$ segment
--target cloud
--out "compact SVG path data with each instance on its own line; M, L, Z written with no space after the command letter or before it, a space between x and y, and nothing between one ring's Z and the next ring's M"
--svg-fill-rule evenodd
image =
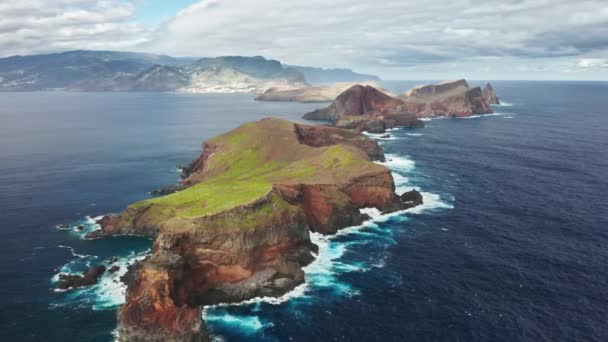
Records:
M576 68L580 70L604 70L602 69L608 70L608 58L582 58L584 59L579 59L576 64Z
M21 0L0 3L0 52L4 55L19 53L24 54L74 49L101 49L132 50L183 56L261 55L294 64L334 67L349 67L390 77L409 77L403 74L425 70L427 75L443 75L454 68L462 68L462 77L467 77L467 70L477 77L498 72L509 77L513 73L551 73L573 69L584 71L590 68L573 68L579 59L608 56L608 5L606 0L588 0L580 2L569 0L406 0L305 0L205 0L191 5L156 27L146 27L136 23L133 13L143 0Z
M0 50L2 55L27 54L69 50L74 49L112 49L133 48L137 45L147 41L150 34L148 29L133 22L132 18L135 8L135 3L127 1L113 0L21 0L0 2Z
M477 57L509 57L534 58L578 56L587 53L608 49L608 7L605 0L592 0L581 2L566 0L386 0L380 5L377 1L263 0L245 2L236 0L206 0L191 6L181 12L167 24L162 35L153 44L157 49L183 55L219 55L226 54L265 55L297 63L364 66L379 64L393 67L461 60Z

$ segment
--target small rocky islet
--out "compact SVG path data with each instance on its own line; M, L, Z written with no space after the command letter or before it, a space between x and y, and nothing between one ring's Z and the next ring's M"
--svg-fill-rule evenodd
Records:
M424 198L414 189L398 196L390 169L375 162L386 160L384 154L376 141L363 135L362 131L382 132L395 126L422 127L419 117L439 115L456 108L460 116L491 112L490 101L498 100L490 85L483 90L459 83L421 88L407 94L425 105L414 106L422 111L409 112L411 102L385 94L371 86L354 85L340 94L328 108L307 114L304 118L327 120L337 127L300 124L271 118L249 123L203 143L201 156L182 169L183 178L179 183L156 192L159 196L132 204L119 214L103 216L98 222L100 229L86 234L87 239L132 234L154 238L152 255L131 267L121 279L127 284L125 303L118 310L118 332L120 341L210 341L202 316L203 305L238 302L256 297L281 296L305 281L303 267L313 261L317 248L310 240L310 232L333 234L343 228L360 224L370 218L359 210L372 207L385 214L422 205ZM93 284L106 272L117 272L117 266L97 265L79 275L60 275L58 287L65 289Z

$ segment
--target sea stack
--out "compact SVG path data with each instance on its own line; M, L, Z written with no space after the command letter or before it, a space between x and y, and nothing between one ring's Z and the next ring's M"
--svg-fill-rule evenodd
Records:
M402 100L393 97L371 86L355 85L348 89L337 97L329 107L311 112L304 115L303 118L310 120L323 120L332 122L337 127L352 129L377 133L382 133L387 129L399 126L414 127L421 127L425 125L415 117L415 115L409 113Z
M500 101L493 87L490 83L487 83L483 90L483 95L488 103L491 104L496 105L500 104Z

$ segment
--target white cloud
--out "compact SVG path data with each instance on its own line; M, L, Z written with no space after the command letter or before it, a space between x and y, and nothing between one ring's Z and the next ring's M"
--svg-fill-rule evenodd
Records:
M408 77L424 69L427 75L438 78L455 68L461 68L461 77L495 77L499 75L520 78L527 73L547 74L574 69L584 72L592 69L578 66L577 60L587 60L586 56L608 56L608 2L604 0L588 0L580 2L569 0L399 0L288 0L204 0L185 8L171 19L151 29L135 23L133 13L141 0L21 0L0 2L0 51L1 55L24 54L73 49L102 49L133 50L185 56L261 55L294 64L334 67L349 67L393 78Z
M541 58L552 58L562 63L585 54L608 50L608 3L604 0L590 0L582 2L566 0L388 0L381 2L369 0L338 0L332 1L310 0L261 0L255 1L223 0L206 0L191 6L169 21L148 49L181 55L263 55L292 63L326 66L347 66L366 70L403 69L426 64L466 63L472 59L479 58L519 59L523 61Z
M584 59L579 59L576 64L577 69L590 70L608 69L608 58L582 58Z
M114 49L133 48L138 44L145 42L149 37L149 30L133 22L132 18L135 8L135 3L121 0L21 0L0 2L0 50L2 55L27 54L60 51L74 49Z

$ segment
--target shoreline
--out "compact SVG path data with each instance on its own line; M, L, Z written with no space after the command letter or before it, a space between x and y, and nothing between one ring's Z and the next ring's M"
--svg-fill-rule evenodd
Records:
M279 305L289 301L294 298L301 298L306 296L306 293L318 286L311 278L311 274L310 270L320 265L329 256L321 254L328 251L319 251L314 260L308 265L303 268L305 275L305 282L297 286L293 289L277 297L257 297L234 303L222 303L204 306L202 318L206 318L214 309L252 305L263 303L274 305ZM319 246L320 241L327 245L332 243L332 241L340 237L349 235L374 226L378 223L389 221L391 218L400 216L410 213L414 215L419 214L423 211L428 210L451 208L450 204L440 205L425 202L422 206L386 214L382 214L377 211L362 209L360 211L369 214L374 214L367 220L360 225L350 226L342 229L333 235L326 236L311 232L311 237L314 243ZM398 194L402 187L421 189L413 185L405 185L409 182L401 173L410 173L415 166L412 160L392 154L387 154L387 161L377 163L389 167L396 184ZM331 259L326 267L332 268L336 260ZM123 283L121 287L126 288L126 284ZM106 308L102 310L107 310L112 308ZM425 195L429 193L422 192ZM407 135L407 131L403 134Z

